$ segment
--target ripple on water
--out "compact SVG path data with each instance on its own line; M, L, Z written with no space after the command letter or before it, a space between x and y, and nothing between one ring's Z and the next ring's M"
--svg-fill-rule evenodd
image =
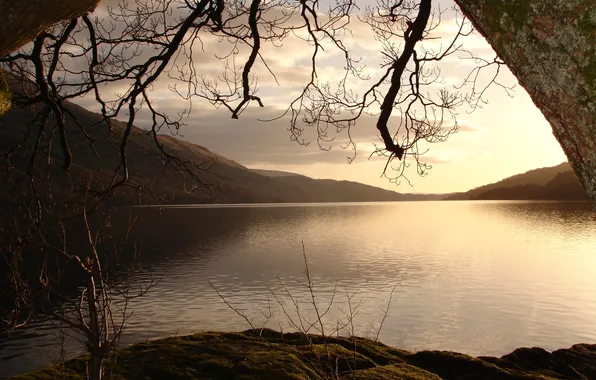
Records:
M317 302L325 306L335 294L325 321L329 332L346 319L349 295L356 309L355 333L373 338L394 287L393 298L380 337L383 342L409 349L440 349L460 351L477 355L502 355L520 346L540 346L550 349L566 347L578 342L596 342L596 296L596 220L589 205L580 203L422 202L415 203L246 207L165 209L161 217L141 218L135 237L143 241L143 247L152 247L142 253L137 278L138 283L160 278L160 283L145 296L132 301L133 316L128 322L123 344L150 339L205 330L242 330L248 327L245 321L226 306L208 283L212 283L224 297L257 325L264 323L270 311L273 315L266 324L274 328L281 326L287 331L290 327L282 306L295 319L295 309L287 291L299 301L301 315L312 320L314 316L304 278L303 241L305 246ZM15 333L10 339L0 338L0 377L48 364L48 351L56 348L55 328L46 322L37 321L28 328ZM80 344L70 340L67 347L72 355L80 351ZM167 225L169 236L159 230Z

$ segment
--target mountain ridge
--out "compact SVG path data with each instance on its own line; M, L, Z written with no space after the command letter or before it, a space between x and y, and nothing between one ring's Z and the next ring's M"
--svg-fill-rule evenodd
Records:
M408 195L355 182L314 179L295 173L249 169L239 163L217 154L202 146L165 134L151 135L149 131L133 126L128 143L127 156L130 181L160 196L157 202L153 196L140 196L136 203L151 204L160 202L181 204L198 203L268 203L393 201L430 198L424 195ZM48 151L53 162L49 167L45 156L35 162L37 171L49 170L52 174L52 184L54 191L66 198L77 185L71 183L65 178L73 174L82 178L92 175L102 184L109 183L120 158L118 147L111 138L121 136L126 124L116 120L112 121L112 132L103 122L101 116L73 103L67 103L68 114L65 120L73 162L69 175L59 168L64 156L57 144L51 144L52 132L41 133L40 147ZM0 154L11 158L12 174L13 178L24 173L30 161L28 156L36 143L35 136L39 127L34 125L34 111L29 107L24 107L13 104L10 110L0 117ZM211 187L193 183L192 178L162 164L163 157L155 140L170 154L195 165L198 179ZM0 194L3 199L10 200L12 191L5 186L0 186ZM94 140L95 154L91 148L86 134ZM81 131L75 120L86 129ZM34 129L35 133L26 132L28 128ZM46 125L44 129L50 131L52 127Z
M589 198L567 161L555 166L535 169L508 177L494 183L489 184L477 187L468 191L450 195L444 198L446 200L588 200Z
M461 193L449 194L408 194L380 188L352 181L311 178L300 174L282 171L250 168L211 151L206 147L165 134L152 135L149 131L133 126L128 144L128 158L131 181L153 194L139 196L137 203L152 204L164 202L180 204L199 203L281 203L445 200L529 199L588 200L587 196L567 161L553 167L535 169ZM74 160L71 171L81 178L92 175L104 184L111 179L120 159L118 146L114 143L113 136L120 137L126 127L124 123L114 119L111 132L101 116L73 103L67 103L66 127ZM0 154L10 159L13 177L23 174L30 162L27 155L37 143L33 109L14 104L8 112L0 117ZM38 145L52 157L51 168L43 158L35 162L36 169L44 168L51 171L53 187L65 197L72 193L72 188L81 185L68 183L67 175L59 166L64 158L58 143L51 145L52 133L45 132L38 135L42 137ZM180 168L164 167L162 154L156 142L169 153L183 161L196 166L196 179L180 173ZM0 171L0 178L4 184L0 189L0 199L11 200L12 194L5 184L10 177L7 171ZM18 85L25 86L11 78L9 83L14 94L19 94ZM92 136L95 153L90 147L90 141L86 135ZM79 128L75 120L80 122L84 129ZM46 125L45 130L52 130L51 126Z

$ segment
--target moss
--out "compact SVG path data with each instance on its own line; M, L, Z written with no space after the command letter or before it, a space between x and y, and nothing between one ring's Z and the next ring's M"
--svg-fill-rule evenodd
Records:
M591 86L592 89L596 88L596 56L594 56L589 59L587 66L583 68L583 73L584 77L586 80L587 85ZM595 96L594 92L593 94L592 92L591 97Z
M185 337L169 338L153 342L134 345L120 351L118 363L114 369L115 374L132 379L158 379L162 378L175 379L291 379L321 378L304 359L298 357L299 351L294 346L269 343L250 333L204 333Z
M438 380L442 379L438 376L425 370L421 369L411 365L403 364L399 364L395 365L392 365L377 367L365 370L358 374L357 373L357 378L363 380L393 380L391 379L400 380Z
M424 351L411 355L409 363L433 373L444 379L482 379L486 380L509 379L551 379L553 378L540 371L526 371L499 366L484 358L477 358L462 354L453 352L441 351Z
M46 380L61 379L84 380L86 379L85 372L85 363L86 359L85 356L68 361L64 366L60 365L52 365L31 373L29 373L10 378L16 380Z
M596 81L596 48L590 43L596 36L596 9L587 9L578 15L577 26L583 38L588 43L581 47L581 53L584 59L579 62L581 62L583 78L588 86L591 88L590 96L595 97Z
M531 12L531 6L532 2L528 0L520 0L516 2L515 7L508 9L508 13L509 17L513 20L515 27L521 27L528 22L528 17Z
M9 109L11 104L12 94L8 87L8 85L4 73L0 69L0 115L5 113Z
M596 9L591 8L587 9L579 14L578 22L577 27L578 25L579 30L584 36L588 37L593 36L596 32Z
M502 358L477 358L455 353L438 351L413 353L393 348L362 338L339 338L312 336L308 339L300 334L282 334L266 329L260 337L254 330L238 333L223 333L209 332L182 337L170 338L134 345L119 351L115 361L106 363L108 377L115 380L128 379L138 380L167 379L294 380L339 378L371 380L382 379L428 380L447 379L539 379L560 378L560 374L578 373L570 366L563 366L550 359L550 354L540 351L544 365L542 370L525 364L528 358L535 357L535 349L523 350ZM63 368L53 366L31 373L19 376L13 379L84 379L85 357L68 361ZM578 365L595 362L590 356Z
M532 1L528 0L515 0L514 5L509 2L505 2L502 0L485 0L486 8L493 11L497 17L512 23L514 28L519 28L528 23L528 17L531 12Z

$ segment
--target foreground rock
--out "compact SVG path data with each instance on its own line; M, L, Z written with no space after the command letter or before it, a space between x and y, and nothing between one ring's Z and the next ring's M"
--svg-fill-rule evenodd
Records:
M260 337L258 331L250 330L240 333L220 333L210 332L182 337L175 337L134 345L120 351L114 365L108 363L108 378L123 379L300 379L356 378L364 380L381 379L590 379L596 378L596 345L581 344L551 353L539 348L522 348L500 358L490 357L472 357L467 355L444 351L425 351L414 353L389 347L363 338L324 338L317 336L310 337L310 342L302 334L282 334L265 329ZM54 366L16 377L12 379L84 379L85 358L77 358L66 363L64 368Z

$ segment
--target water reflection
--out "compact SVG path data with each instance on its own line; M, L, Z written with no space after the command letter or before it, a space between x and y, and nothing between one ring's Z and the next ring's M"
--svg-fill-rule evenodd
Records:
M159 286L146 296L135 301L135 312L123 343L176 334L185 334L203 330L238 330L247 328L246 323L223 304L208 283L212 282L230 302L247 313L258 324L263 322L261 311L272 308L274 315L268 326L289 328L286 318L272 296L285 293L282 283L303 303L302 313L309 318L308 294L298 280L303 280L302 240L305 246L319 303L329 301L337 285L336 303L326 319L331 329L344 317L346 294L357 292L356 299L362 301L356 320L356 332L361 335L373 335L393 286L397 286L381 338L383 342L409 349L445 349L485 355L500 355L520 346L540 346L550 349L596 340L593 322L596 318L596 221L591 205L582 203L480 202L428 202L413 203L293 205L258 207L135 209L129 211L140 215L132 238L143 247L139 281L152 273L163 278ZM0 375L21 372L48 363L46 349L55 343L43 322L0 344ZM74 352L78 347L73 342L69 347Z

